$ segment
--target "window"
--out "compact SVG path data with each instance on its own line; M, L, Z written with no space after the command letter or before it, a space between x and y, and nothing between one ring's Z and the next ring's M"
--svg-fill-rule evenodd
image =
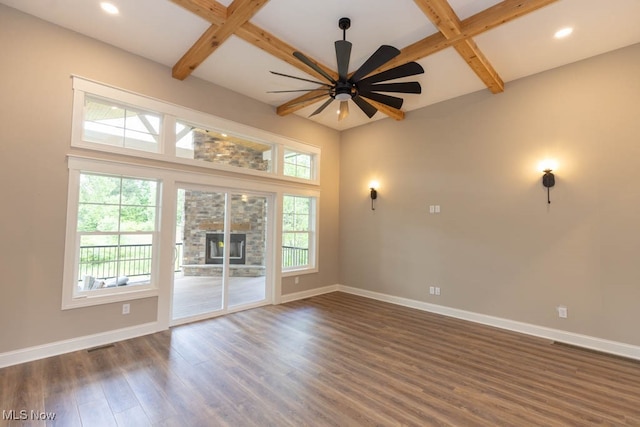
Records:
M315 198L299 196L285 195L283 198L283 226L282 249L282 265L283 271L306 269L315 267Z
M285 149L284 156L284 175L308 180L312 179L312 155L293 151L289 149Z
M135 108L125 106L109 100L92 96L86 96L84 106L83 137L85 141L118 147L153 152L159 152L159 139L161 119L158 114Z
M282 136L159 100L73 76L74 103L71 146L80 148L125 155L134 157L236 173L250 176L319 185L320 148Z
M153 179L72 170L69 205L70 212L67 236L75 245L67 246L65 278L65 295L62 308L96 304L91 300L104 299L106 303L114 300L113 296L122 295L151 289L157 249L157 245L159 182ZM133 298L127 294L126 299Z
M281 195L284 206L282 222L283 230L273 228L273 232L282 235L282 275L317 271L317 241L319 191L310 187L320 185L321 148L160 100L74 76L72 80L74 89L68 193L64 276L62 308L66 309L155 296L159 294L159 274L166 266L159 263L159 256L174 250L174 242L169 243L160 233L160 218L170 222L173 210L162 211L161 194L167 199L173 197L176 182L192 182L207 186L215 177L216 185L229 179L228 187ZM76 148L91 150L94 154L73 155ZM145 165L147 160L166 163L163 167ZM118 155L117 160L110 160L94 153ZM196 166L200 171L189 171Z
M176 156L183 158L223 165L227 165L241 168L268 172L272 172L272 164L271 160L273 148L271 144L267 144L243 137L240 137L230 133L207 129L197 126L191 125L181 121L176 121Z

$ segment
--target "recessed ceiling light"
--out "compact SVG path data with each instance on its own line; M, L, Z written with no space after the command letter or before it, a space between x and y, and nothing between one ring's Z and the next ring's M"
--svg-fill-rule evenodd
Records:
M118 8L113 4L108 2L101 2L100 5L103 11L104 11L109 14L114 15L118 14L119 12Z
M554 34L554 38L559 39L560 39L564 38L568 36L573 32L573 28L571 27L567 27L559 30Z

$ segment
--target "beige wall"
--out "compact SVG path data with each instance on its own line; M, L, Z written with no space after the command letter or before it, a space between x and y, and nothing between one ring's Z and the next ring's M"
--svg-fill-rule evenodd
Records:
M274 108L195 78L189 78L183 82L173 79L169 68L39 20L0 5L0 179L3 184L0 218L0 353L28 347L144 323L156 320L157 298L132 301L131 316L120 315L121 304L116 304L61 311L61 298L68 172L65 155L74 151L70 149L72 93L70 75L75 74L188 107L322 147L321 228L320 273L300 276L300 285L293 285L293 278L283 279L283 294L338 283L338 199L339 133L296 116L281 118L275 114Z
M385 120L343 132L341 146L340 220L341 284L475 312L636 345L640 345L640 103L640 44L507 84L504 94L494 95L485 90L409 113L403 122ZM557 158L559 165L549 206L536 163L547 157ZM367 185L372 177L381 181L376 211L371 211ZM569 319L558 319L555 307L562 304L569 308ZM442 296L429 296L428 285L441 286ZM440 215L429 215L428 206L441 204Z

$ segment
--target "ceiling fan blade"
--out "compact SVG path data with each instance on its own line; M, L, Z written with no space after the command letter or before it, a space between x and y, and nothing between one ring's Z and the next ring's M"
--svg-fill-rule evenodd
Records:
M338 68L339 80L346 81L348 72L350 58L352 45L349 41L343 40L339 40L335 42L335 46L337 63Z
M312 89L308 89L288 90L268 91L266 92L269 93L281 93L300 92L309 92L319 90L326 90L322 88L314 88ZM327 93L329 93L329 89L325 89L327 90Z
M290 75L285 74L273 71L269 71L273 74L277 75L291 78L309 82L325 86L330 87L330 85L326 83L321 82L308 79Z
M334 99L330 97L330 98L317 109L308 117L311 117L323 111Z
M349 115L349 108L348 101L341 101L340 106L338 121L340 121L345 118Z
M386 45L382 45L373 53L357 71L353 74L349 80L351 82L357 82L362 78L400 54L400 50L392 46Z
M389 92L402 93L421 94L421 85L417 82L408 82L386 83L371 85L367 84L363 85L361 80L361 82L357 84L359 91L369 92L373 91L380 92Z
M394 108L399 109L402 107L403 102L402 98L381 94L373 92L360 91L358 96L368 98Z
M373 75L361 80L357 83L363 84L361 83L371 84L383 81L395 79L410 76L424 73L423 67L419 64L415 62L411 62L404 64L379 73Z
M369 118L373 117L377 111L377 109L365 100L359 96L357 96L351 99L356 103L356 104L368 117Z
M324 77L330 82L335 84L337 82L333 78L312 61L300 52L296 51L292 55L308 66L320 74Z

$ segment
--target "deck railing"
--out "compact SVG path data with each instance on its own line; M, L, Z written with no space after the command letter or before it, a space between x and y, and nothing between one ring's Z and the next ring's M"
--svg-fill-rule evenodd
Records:
M99 279L107 279L122 276L133 277L150 275L151 270L152 250L152 245L148 244L138 244L134 245L126 245L80 246L79 280L83 280L84 276L89 275ZM181 264L183 247L183 243L176 243L174 251L174 271L181 271Z
M134 245L126 245L80 246L79 280L83 280L85 276L89 275L99 279L107 279L122 276L133 277L151 275L152 245L148 244L138 244ZM308 249L289 246L282 246L283 268L308 265ZM183 243L176 243L174 251L174 271L179 272L181 268L183 253Z
M282 262L283 268L299 266L304 266L308 265L308 248L303 248L288 246L282 246Z

